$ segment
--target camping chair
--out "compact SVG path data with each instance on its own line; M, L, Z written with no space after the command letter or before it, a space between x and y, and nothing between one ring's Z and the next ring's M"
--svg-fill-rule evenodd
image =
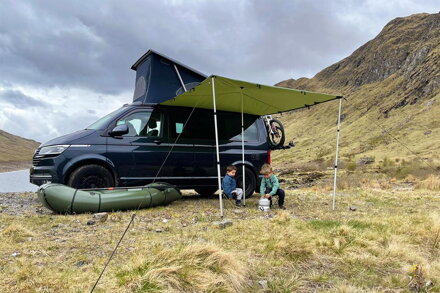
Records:
M232 198L229 198L223 190L222 192L222 197L224 197L227 201L228 202L235 207L235 205L236 195L234 194Z

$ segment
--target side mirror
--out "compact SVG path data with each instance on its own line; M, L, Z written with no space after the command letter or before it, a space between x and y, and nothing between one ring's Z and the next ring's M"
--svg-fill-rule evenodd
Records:
M110 136L119 136L127 134L129 131L128 126L125 124L121 124L123 125L118 125L112 129L109 133Z

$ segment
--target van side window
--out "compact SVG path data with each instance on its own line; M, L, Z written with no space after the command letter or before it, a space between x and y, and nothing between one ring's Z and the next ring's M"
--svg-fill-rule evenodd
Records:
M214 141L214 125L213 120L212 111L207 111L199 109L195 109L191 116L190 115L191 111L184 110L178 109L180 110L173 110L170 114L170 138L176 138L180 133L180 139L190 139L197 140Z
M244 140L247 141L259 141L258 130L256 123L258 122L255 122L249 126L244 132ZM242 136L241 133L231 138L231 140L236 141L240 141L242 140Z
M218 118L218 122L219 140L226 141L237 140L237 136L239 136L239 140L241 140L241 113L223 112L219 112ZM248 140L247 135L253 135L249 132L254 132L253 138L255 138L255 133L257 136L257 138L251 140L258 140L258 133L256 127L249 130L250 126L255 122L258 117L253 115L244 114L244 122L245 136L245 140Z
M194 140L194 143L202 143L215 144L215 139L213 110L195 109L188 121L187 120L191 112L190 110L180 110L173 110L170 116L170 128L171 130L170 137L175 138L180 134L180 139L190 139ZM219 140L224 142L234 140L241 140L241 113L223 112L218 111L218 128ZM258 141L258 132L257 127L254 123L259 116L244 114L245 140L254 141ZM188 122L184 128L185 122Z
M160 113L156 111L151 112L149 111L144 111L140 112L136 112L129 115L118 121L117 121L116 125L120 125L125 124L128 126L129 132L123 136L130 137L158 137L162 136L161 129L162 129L161 124L162 124L161 117Z

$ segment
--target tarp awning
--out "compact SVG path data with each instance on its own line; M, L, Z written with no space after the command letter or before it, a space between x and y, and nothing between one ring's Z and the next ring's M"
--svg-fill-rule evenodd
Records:
M332 95L312 92L257 84L228 78L219 76L210 76L203 81L197 86L186 92L172 99L159 103L162 105L173 106L192 107L208 109L213 109L212 88L212 77L215 78L216 109L221 111L240 112L244 109L244 113L256 115L266 115L284 112L310 106L340 98L341 96ZM242 95L243 97L243 108L242 105Z

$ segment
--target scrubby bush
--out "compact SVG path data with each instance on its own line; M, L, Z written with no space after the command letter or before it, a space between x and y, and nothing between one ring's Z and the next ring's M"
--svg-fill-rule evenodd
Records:
M419 159L415 159L410 161L406 161L405 159L399 160L392 160L385 157L379 166L379 170L386 175L391 178L396 178L400 180L406 178L411 175L417 178L422 179L426 179L433 171L431 167Z
M349 171L355 171L357 166L356 162L354 161L349 161L346 166L346 169Z

